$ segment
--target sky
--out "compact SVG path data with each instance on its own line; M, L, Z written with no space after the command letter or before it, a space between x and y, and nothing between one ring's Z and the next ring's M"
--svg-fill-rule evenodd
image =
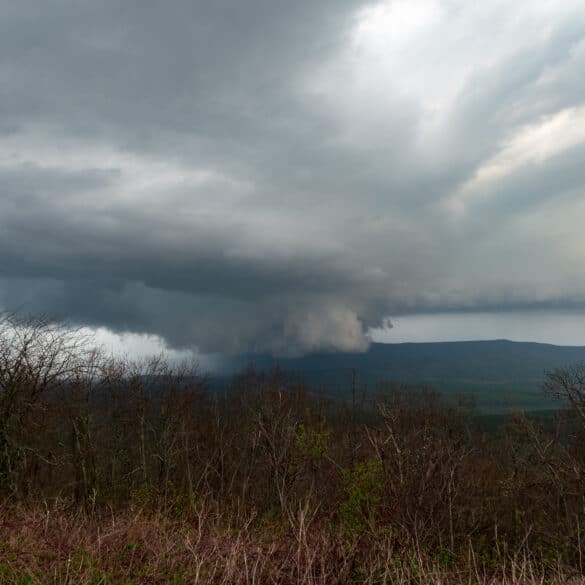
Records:
M364 351L371 340L400 341L502 337L585 345L585 6L584 1L354 0L141 1L0 0L0 309L41 313L95 330L106 344L139 352L155 348L201 355L264 351L287 356L311 351Z

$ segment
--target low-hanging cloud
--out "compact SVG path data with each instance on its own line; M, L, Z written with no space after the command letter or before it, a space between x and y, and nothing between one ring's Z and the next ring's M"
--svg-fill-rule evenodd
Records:
M30 0L0 2L0 307L47 313L85 325L162 336L171 347L192 347L204 352L270 351L287 354L319 350L364 350L369 328L380 326L388 315L415 312L585 304L585 237L581 228L585 214L585 76L585 15L579 1L475 4L434 0L251 2L100 2L52 3Z

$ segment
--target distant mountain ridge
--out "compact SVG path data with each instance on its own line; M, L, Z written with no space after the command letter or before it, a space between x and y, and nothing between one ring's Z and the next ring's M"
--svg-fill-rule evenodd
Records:
M358 384L361 388L366 384L368 393L374 393L381 382L388 381L433 387L447 396L474 395L481 410L499 412L518 408L529 409L553 408L559 405L543 396L542 387L545 371L579 362L585 362L585 347L560 346L530 342L517 342L507 340L465 341L389 344L373 343L365 353L317 353L294 358L280 358L262 354L251 354L232 359L228 367L233 373L251 363L260 369L268 369L278 364L285 372L297 373L313 388L331 396L348 397L351 369L355 370Z

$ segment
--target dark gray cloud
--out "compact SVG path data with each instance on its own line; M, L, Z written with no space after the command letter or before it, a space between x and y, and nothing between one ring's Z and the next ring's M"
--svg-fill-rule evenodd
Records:
M581 227L585 212L583 157L585 142L585 17L578 1L513 4L408 0L296 2L84 2L24 0L0 3L0 305L48 313L91 326L162 336L169 345L211 352L266 350L287 353L318 349L359 349L366 346L365 332L391 315L413 312L585 304L585 240Z

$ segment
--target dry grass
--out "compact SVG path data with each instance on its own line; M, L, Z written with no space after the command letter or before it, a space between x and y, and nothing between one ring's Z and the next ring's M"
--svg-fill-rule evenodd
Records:
M494 567L483 567L471 550L466 558L448 562L429 558L412 546L399 543L388 533L369 534L357 539L324 522L307 521L301 510L288 526L264 525L252 517L237 528L233 528L211 507L203 507L181 520L159 513L132 510L116 513L112 511L91 517L57 507L43 508L3 507L0 517L0 584L36 585L166 584L245 584L276 583L306 585L329 585L337 583L434 585L439 584L517 585L585 583L585 579L553 563L545 566L527 557L511 558Z

